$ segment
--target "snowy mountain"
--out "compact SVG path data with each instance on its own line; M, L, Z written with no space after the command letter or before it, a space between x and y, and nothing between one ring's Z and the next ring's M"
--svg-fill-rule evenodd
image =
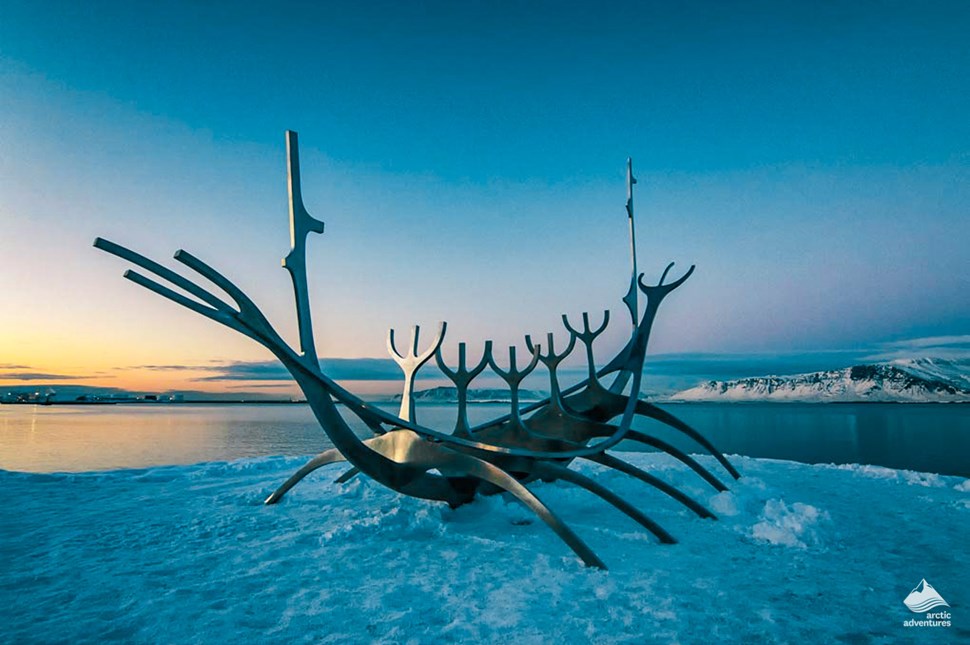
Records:
M726 381L710 381L672 395L670 399L676 401L793 401L816 402L970 402L970 359L956 360L927 358L897 360L885 363L858 365L842 369L787 376L752 377Z
M510 392L506 387L497 389L468 389L468 403L510 403ZM434 403L457 403L457 390L453 387L437 387L414 392L414 400ZM519 390L519 399L521 403L539 401L549 396L543 392L528 390ZM393 400L399 402L402 395L394 395Z

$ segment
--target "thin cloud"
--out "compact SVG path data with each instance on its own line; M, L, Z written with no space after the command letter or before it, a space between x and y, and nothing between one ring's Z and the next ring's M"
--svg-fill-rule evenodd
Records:
M208 371L214 369L214 366L210 364L202 365L192 365L162 364L158 365L152 364L142 365L116 367L112 369L121 371L134 370L169 371Z
M336 380L385 381L394 381L402 378L402 371L391 359L367 358L321 358L321 368L326 375ZM251 362L240 361L201 369L212 373L192 380L203 382L242 381L291 381L292 377L282 365L274 361L255 361ZM421 374L422 378L440 378L442 373L433 365L426 365Z
M857 364L888 361L901 358L932 357L954 359L970 359L970 335L948 335L900 340L851 349L797 351L793 352L748 354L730 353L680 353L648 355L644 372L649 379L681 384L691 384L710 379L725 379L771 375L787 375L846 368ZM280 363L271 361L224 361L190 365L158 364L123 367L118 370L153 370L161 372L199 372L203 374L191 379L196 382L224 383L227 388L237 390L249 388L271 389L293 385L291 376ZM320 363L324 373L335 380L392 382L403 378L400 369L390 358L321 358ZM0 375L0 377L39 380L47 378L87 378L82 376L66 377L28 372ZM560 376L567 381L585 375L586 367L576 366L560 369ZM432 362L424 367L419 375L423 379L440 379L444 377ZM232 385L231 382L245 382L249 384Z
M6 364L0 363L0 370L27 370L31 369L31 366L16 364Z
M212 381L279 381L292 379L283 366L273 361L262 361L260 362L234 362L229 364L206 367L204 371L213 372L210 376L198 377L192 380L201 382Z
M970 359L970 335L947 335L915 338L889 342L877 345L866 359L882 361L907 358L927 357L951 359L951 360Z
M6 380L29 381L71 380L89 379L94 377L90 375L68 375L52 373L36 372L1 372L0 379Z
M227 389L239 390L256 389L276 389L292 387L296 387L295 383L287 384L289 383L246 383L248 384L226 385Z
M220 361L203 364L180 365L176 364L151 364L115 367L114 370L123 371L143 370L162 372L200 372L206 374L192 379L197 382L256 381L283 381L292 382L292 378L288 371L277 361ZM401 371L391 359L366 358L320 358L322 369L328 376L337 380L396 380L401 378ZM422 373L441 375L433 365L427 365Z
M880 344L886 347L946 347L953 346L966 347L970 348L970 335L949 335L945 336L939 336L923 337Z

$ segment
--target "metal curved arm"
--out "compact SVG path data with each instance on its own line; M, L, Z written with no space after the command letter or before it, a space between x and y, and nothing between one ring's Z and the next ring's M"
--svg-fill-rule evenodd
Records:
M155 274L203 301L218 310L226 312L234 312L233 308L224 301L177 273L127 248L100 237L96 237L92 246L108 253L129 261Z
M96 248L130 261L211 305L211 307L189 298L135 271L129 270L124 274L126 278L178 304L243 334L266 346L277 345L282 349L292 352L255 304L230 281L199 259L184 251L177 251L175 258L208 279L228 294L237 304L238 310L186 278L135 252L102 238L96 238L93 244Z
M626 462L604 452L600 454L587 457L585 459L610 467L634 477L654 487L679 502L692 511L699 517L706 519L717 519L716 515L695 500L666 482Z
M197 272L228 294L236 304L238 308L237 316L246 326L259 335L267 339L286 345L256 304L240 289L233 283L213 268L187 251L179 250L174 255L175 259Z
M536 462L533 467L533 473L546 478L558 478L581 487L598 496L631 518L656 536L661 543L672 544L677 542L665 529L634 506L604 486L585 476L564 466L548 462Z
M649 297L662 298L672 291L680 286L691 276L697 265L692 265L682 277L675 281L666 285L662 283L675 263L671 261L665 269L657 285L646 285L643 281L645 274L641 273L638 279L639 288Z

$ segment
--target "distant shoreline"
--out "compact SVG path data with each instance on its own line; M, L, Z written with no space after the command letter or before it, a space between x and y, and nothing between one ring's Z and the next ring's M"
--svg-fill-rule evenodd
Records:
M188 401L57 401L43 403L34 401L10 402L0 402L0 406L37 406L44 407L85 406L115 406L120 405L144 407L161 407L211 405L265 405L269 406L292 405L307 405L307 400L235 400L201 399ZM799 405L970 405L970 401L857 401L739 400L696 400L692 401L645 399L655 404L684 406L703 405L767 405L776 406ZM468 405L483 406L508 406L510 401L470 401ZM417 401L423 406L454 406L458 402L442 401ZM397 406L401 402L390 400L376 400L366 402L375 405ZM522 402L522 406L536 403L536 401Z
M95 406L118 405L129 405L159 407L194 405L275 405L306 404L306 400L224 400L216 399L206 400L177 401L145 401L133 400L111 401L53 401L49 402L23 401L0 402L0 406L7 405L26 405L47 407L56 406Z

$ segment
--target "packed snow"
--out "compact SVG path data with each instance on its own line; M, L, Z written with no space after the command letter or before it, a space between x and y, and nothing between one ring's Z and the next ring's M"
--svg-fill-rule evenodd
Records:
M842 369L787 376L771 376L751 377L725 381L709 381L669 396L673 401L787 401L810 402L970 402L970 361L927 358L916 358L866 365L858 365Z
M702 520L657 491L619 473L584 464L574 466L635 503L680 539L677 545L660 545L629 519L591 494L562 483L535 484L532 489L584 538L611 568L607 571L586 568L550 530L516 502L501 496L482 498L460 508L403 497L361 477L341 486L333 482L340 467L313 474L278 506L264 507L261 501L305 459L274 457L186 466L71 474L0 473L5 502L0 509L0 640L8 642L169 642L392 643L895 642L904 638L943 643L970 639L970 557L965 546L970 530L970 484L964 479L867 466L820 466L732 457L744 477L718 494L693 473L663 454L623 453L625 458L676 484L715 511L720 520ZM902 623L916 616L902 602L924 578L949 602L952 626L908 629ZM726 478L712 458L699 457L706 466Z

